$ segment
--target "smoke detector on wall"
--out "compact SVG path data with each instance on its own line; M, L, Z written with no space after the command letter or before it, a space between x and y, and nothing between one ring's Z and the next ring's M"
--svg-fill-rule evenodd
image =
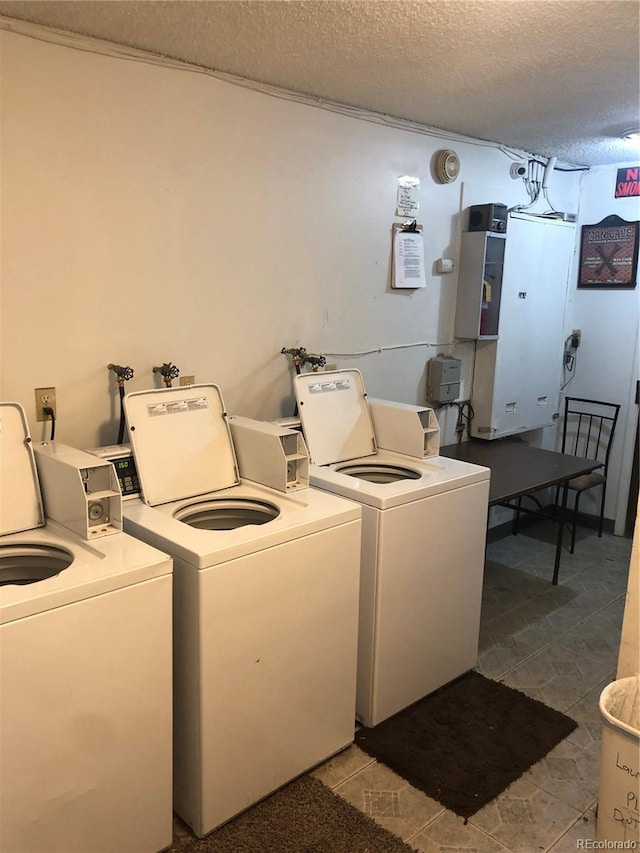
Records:
M460 159L454 150L442 150L436 154L435 169L435 173L437 180L441 183L451 183L458 177L460 169Z

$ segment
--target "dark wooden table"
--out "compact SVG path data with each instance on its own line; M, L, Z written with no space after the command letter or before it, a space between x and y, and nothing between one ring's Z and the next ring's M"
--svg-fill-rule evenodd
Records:
M533 447L518 439L501 439L491 440L471 439L459 444L448 445L440 448L440 455L487 467L491 470L489 497L489 506L505 506L516 510L513 500L548 487L558 486L562 487L562 499L559 511L554 571L552 583L557 584L558 580L564 528L569 480L592 471L601 466L600 462Z

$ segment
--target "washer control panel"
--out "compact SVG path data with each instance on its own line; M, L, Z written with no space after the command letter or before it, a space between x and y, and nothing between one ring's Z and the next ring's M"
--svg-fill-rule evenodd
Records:
M141 493L138 474L134 457L130 445L123 444L121 445L114 445L90 449L88 452L101 458L113 464L120 488L123 500L140 497Z

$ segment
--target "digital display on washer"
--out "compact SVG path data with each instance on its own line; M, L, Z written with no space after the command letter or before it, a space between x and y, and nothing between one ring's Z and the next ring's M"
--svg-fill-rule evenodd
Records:
M120 486L121 492L123 497L138 495L140 492L140 488L138 474L134 458L131 454L130 456L118 457L109 460L114 465Z

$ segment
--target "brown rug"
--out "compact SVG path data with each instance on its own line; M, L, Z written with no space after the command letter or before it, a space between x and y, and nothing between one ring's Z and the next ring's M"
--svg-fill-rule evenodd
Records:
M492 800L576 728L577 722L516 690L471 671L391 718L372 728L362 728L356 734L356 745L448 809L466 819Z
M263 853L416 853L414 849L338 796L317 779L306 775L291 783L199 841L185 828L174 834L174 843L171 848L172 853Z

